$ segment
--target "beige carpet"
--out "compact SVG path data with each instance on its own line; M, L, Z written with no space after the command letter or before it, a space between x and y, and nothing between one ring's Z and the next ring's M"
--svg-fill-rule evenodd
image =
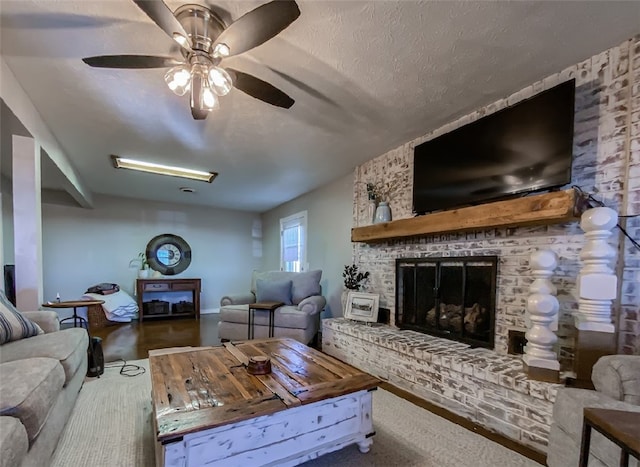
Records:
M540 465L500 445L450 422L384 390L374 392L374 422L376 433L371 451L362 455L354 445L304 464L308 467L350 466L495 467L539 466ZM133 377L120 376L118 369L108 368L100 379L88 379L84 385L71 418L63 434L52 463L53 467L115 466L148 467L154 466L153 434L151 418L149 373ZM147 359L130 362L147 367Z

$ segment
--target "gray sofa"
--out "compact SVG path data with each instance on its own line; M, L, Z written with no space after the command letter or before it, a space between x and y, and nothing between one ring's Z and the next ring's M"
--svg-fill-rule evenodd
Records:
M46 333L0 345L0 467L33 466L49 466L51 456L73 408L87 371L88 335L86 329L76 328L60 331L57 313L50 311L22 312L25 317L37 323Z
M563 388L558 392L553 411L553 423L550 430L547 460L548 467L569 467L578 465L583 421L583 408L588 407L596 407L627 411L640 412L640 356L622 355L613 355L600 358L593 368L592 379L596 391L573 388ZM592 430L590 449L589 467L614 467L619 465L620 449L596 430ZM640 465L632 456L629 465L634 467Z
M249 293L224 296L221 300L219 331L219 337L223 340L246 340L248 336L248 304L256 303L257 280L274 281L291 281L291 305L284 305L276 309L274 313L274 337L289 337L305 344L310 343L319 331L320 315L326 304L326 300L321 294L320 280L322 273L321 269L300 273L279 271L253 272L251 288ZM268 338L269 311L255 310L253 333L254 338Z

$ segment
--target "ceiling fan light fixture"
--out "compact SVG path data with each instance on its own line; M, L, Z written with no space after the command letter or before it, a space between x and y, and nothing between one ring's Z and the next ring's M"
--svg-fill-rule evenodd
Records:
M202 95L203 108L206 110L211 110L219 108L219 101L217 96L209 86L205 86L203 90Z
M97 68L128 69L147 69L172 67L164 76L165 82L175 95L182 96L189 92L192 116L196 120L204 120L212 110L219 107L218 96L227 95L232 87L254 98L277 107L289 109L296 101L273 85L249 74L229 68L225 69L218 66L227 56L239 55L257 47L276 36L300 16L300 10L295 0L272 0L251 10L227 25L214 8L205 5L185 4L172 11L163 0L132 0L168 37L181 46L181 59L151 55L107 55L82 58L87 65Z
M191 49L191 45L189 39L183 35L179 33L174 32L173 35L173 39L181 46L187 49Z
M196 119L202 119L206 118L207 113L219 107L218 98L209 85L207 74L207 70L205 66L196 64L192 68L191 99L191 108L196 111L192 113Z
M223 68L215 66L211 66L208 75L209 83L211 87L217 95L222 96L227 95L230 91L233 85L232 79L230 75Z
M215 172L209 172L159 164L121 157L113 155L111 157L114 168L132 170L156 174L183 178L211 183L218 174Z
M222 43L218 43L214 48L213 52L213 56L217 58L224 58L229 56L230 54L230 50L228 46L226 44Z
M170 89L178 96L183 96L190 90L191 74L188 67L184 65L179 65L168 70L164 77L165 81Z

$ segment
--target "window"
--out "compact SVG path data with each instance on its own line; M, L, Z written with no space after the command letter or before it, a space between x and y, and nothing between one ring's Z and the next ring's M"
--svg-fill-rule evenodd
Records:
M292 272L300 272L307 269L306 261L307 225L307 211L303 211L287 217L280 220L281 250L281 270Z

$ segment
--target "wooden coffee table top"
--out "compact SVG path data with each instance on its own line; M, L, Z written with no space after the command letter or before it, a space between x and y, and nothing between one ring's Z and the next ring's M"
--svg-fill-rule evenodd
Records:
M149 357L152 382L152 401L155 414L158 440L162 441L205 429L233 423L362 390L375 388L380 383L378 379L317 350L308 347L292 339L264 339L241 342L235 345L229 343L225 346L179 350L166 353L159 351L151 352ZM249 375L246 370L246 361L253 356L265 356L271 359L272 373L264 375Z

